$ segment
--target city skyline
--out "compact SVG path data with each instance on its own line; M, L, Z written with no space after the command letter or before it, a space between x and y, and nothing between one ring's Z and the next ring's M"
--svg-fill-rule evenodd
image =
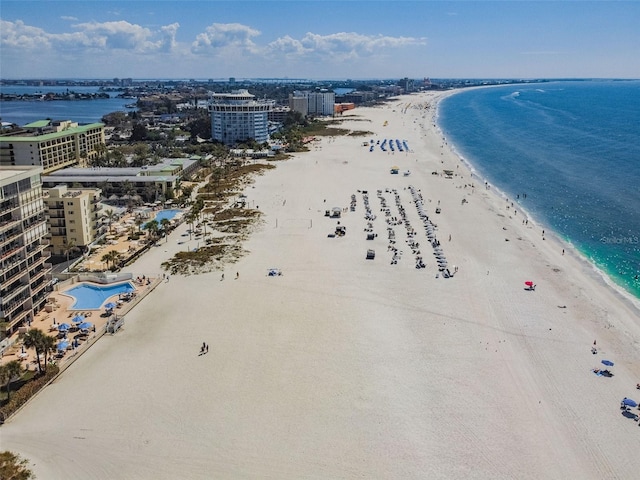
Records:
M215 1L25 1L3 0L1 14L0 77L7 79L28 78L259 78L364 79L401 77L466 78L640 78L640 59L637 54L640 36L635 20L640 17L640 2L539 1L535 2L433 1L348 1L344 2L294 1L231 2Z

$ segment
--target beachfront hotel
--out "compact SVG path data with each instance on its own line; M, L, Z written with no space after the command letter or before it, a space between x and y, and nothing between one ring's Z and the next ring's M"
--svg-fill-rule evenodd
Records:
M0 173L0 336L9 336L25 324L30 324L37 312L43 308L50 290L52 265L46 261L50 255L48 249L46 215L41 179L42 167L2 167Z
M100 225L100 215L99 217L101 193L100 189L94 188L82 189L70 188L65 185L59 185L52 188L47 188L43 190L48 220L50 250L53 255L59 255L74 254L69 250L74 247L79 251L84 251L98 236Z
M23 126L13 130L4 132L0 137L0 167L11 166L41 166L45 175L58 169L71 166L85 167L97 154L97 146L105 144L104 123L95 123L83 125L70 121L61 121L41 120Z
M327 90L322 90L317 92L305 91L295 91L289 97L289 106L291 110L299 112L304 116L310 115L315 116L333 116L335 108L335 93Z
M227 145L234 145L245 140L252 139L259 143L267 142L269 137L269 128L268 113L274 108L275 100L256 100L254 95L243 89L234 91L230 93L212 93L209 102L209 109L211 116L211 128L212 138Z

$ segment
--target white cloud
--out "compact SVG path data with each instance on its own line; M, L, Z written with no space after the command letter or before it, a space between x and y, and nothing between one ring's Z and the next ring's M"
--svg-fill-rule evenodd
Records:
M123 50L146 53L156 51L169 52L175 45L175 36L179 27L177 23L161 27L158 31L152 31L146 28L124 21L98 23L97 22L73 24L74 32L57 34L49 33L38 27L29 26L18 20L17 22L2 21L0 43L4 49L15 49L39 52L49 49L55 49L63 53L67 51L77 52L84 49L115 50Z
M256 45L252 40L252 38L259 36L261 32L250 27L237 23L223 24L215 23L206 28L206 31L197 35L196 39L192 44L192 52L198 54L214 53L229 48L240 49L246 52L256 53L257 49Z
M327 35L320 35L308 32L299 41L288 36L282 37L267 45L266 51L272 54L284 53L290 57L296 55L300 56L309 55L336 60L342 60L367 57L387 52L392 49L408 46L425 45L427 39L410 37L392 37L380 35L373 36L360 34L352 32L343 32Z
M62 20L71 21L78 21L78 19L77 17L69 16L62 16L60 17Z

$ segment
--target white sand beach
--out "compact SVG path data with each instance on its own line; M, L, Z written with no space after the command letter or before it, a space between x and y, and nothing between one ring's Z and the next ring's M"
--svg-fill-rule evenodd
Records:
M370 131L371 135L322 138L307 152L280 163L246 190L249 203L264 212L263 221L244 246L250 253L224 271L186 277L172 276L129 313L124 330L101 339L57 380L0 429L0 449L16 451L30 460L38 479L267 479L450 479L635 479L640 471L640 427L620 412L622 397L640 398L640 328L638 310L603 282L587 264L532 222L524 226L522 213L474 177L444 143L434 124L436 92L403 97L382 107L356 109L344 114L343 128ZM161 275L160 264L180 249L197 246L195 238L184 245L186 224L128 269L135 274ZM453 278L436 277L438 266L408 186L419 189L452 273L458 267ZM404 224L387 225L378 190L394 216L400 217L395 197L405 211L426 267L418 270ZM364 140L405 139L411 152L369 151ZM376 239L367 241L363 191L367 191ZM613 378L597 377L592 371L604 358L615 362ZM392 265L387 228L394 230L399 259ZM338 221L324 216L331 207L348 208ZM344 237L329 238L339 221L347 229ZM268 268L280 268L283 276L267 277ZM366 249L375 249L375 260L365 260ZM198 355L202 342L209 343L209 353ZM524 290L527 279L536 283L535 291ZM349 211L351 194L356 196L356 210ZM451 180L441 174L444 169L454 170ZM399 175L390 175L392 165L399 166ZM590 352L596 339L598 354Z

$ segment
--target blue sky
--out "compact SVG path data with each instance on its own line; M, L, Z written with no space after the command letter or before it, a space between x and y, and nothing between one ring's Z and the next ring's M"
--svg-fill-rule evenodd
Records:
M263 0L259 2L199 0L112 1L2 0L0 11L0 78L229 78L254 78L258 77L326 79L417 78L557 78L561 77L640 78L640 1L447 1L287 1Z

